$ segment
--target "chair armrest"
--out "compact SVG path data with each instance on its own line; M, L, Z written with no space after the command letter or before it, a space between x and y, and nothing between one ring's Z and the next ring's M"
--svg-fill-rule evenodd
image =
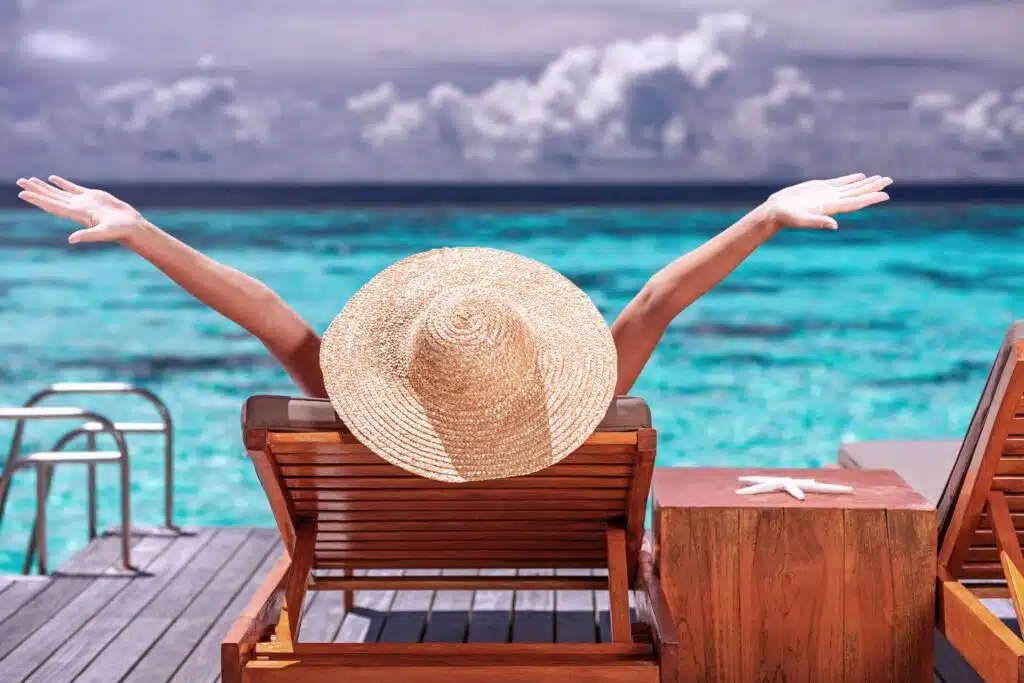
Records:
M221 675L223 683L240 683L242 679L242 669L250 658L256 646L279 621L284 601L285 581L291 565L291 559L288 552L284 552L255 593L240 617L235 622L221 644Z
M1018 681L1024 669L1024 642L1015 633L976 598L967 588L957 581L937 579L938 603L938 627L950 643L985 681Z
M638 619L650 626L662 671L662 680L678 680L678 671L679 642L674 619L661 587L660 579L655 573L653 553L646 536L640 556L640 569L634 589Z

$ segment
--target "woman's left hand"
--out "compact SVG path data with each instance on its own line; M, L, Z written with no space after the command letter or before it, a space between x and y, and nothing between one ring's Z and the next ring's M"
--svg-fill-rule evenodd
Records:
M869 178L859 173L826 180L812 180L785 188L771 195L761 208L765 213L765 218L778 228L787 227L818 229L838 229L838 223L831 215L852 212L889 199L888 193L881 191L893 182L889 177L873 176Z

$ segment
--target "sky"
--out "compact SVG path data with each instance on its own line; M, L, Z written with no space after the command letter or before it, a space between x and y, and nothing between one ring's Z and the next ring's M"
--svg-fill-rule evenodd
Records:
M915 180L1024 180L1024 5L1020 0L732 0L387 0L6 0L0 7L0 173L10 176L59 173L87 180L284 180L326 182L385 180L753 180L803 178L859 171Z

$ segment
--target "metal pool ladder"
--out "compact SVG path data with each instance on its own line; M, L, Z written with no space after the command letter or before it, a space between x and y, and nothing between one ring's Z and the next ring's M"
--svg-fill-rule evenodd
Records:
M121 552L124 568L131 569L130 462L124 434L158 434L164 436L165 526L173 529L173 424L168 410L163 401L150 391L132 384L119 382L55 383L33 395L19 408L0 408L0 420L16 421L9 452L0 474L0 523L2 523L12 477L17 471L34 467L36 471L36 514L23 565L23 574L30 573L34 558L38 551L38 574L47 574L46 502L53 476L54 467L59 464L78 463L87 464L88 534L91 541L97 534L96 465L114 463L120 465ZM50 396L91 395L136 395L146 400L156 408L161 418L159 422L113 422L97 412L77 407L39 407L39 403ZM35 452L24 455L20 452L25 424L35 420L74 420L80 423L58 439L50 451ZM96 451L96 442L98 434L109 434L114 440L116 451ZM68 452L65 447L80 435L86 436L86 450Z

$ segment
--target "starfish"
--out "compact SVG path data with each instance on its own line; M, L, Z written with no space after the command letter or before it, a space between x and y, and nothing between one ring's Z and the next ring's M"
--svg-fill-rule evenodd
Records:
M746 495L777 491L785 491L799 500L805 500L804 491L820 493L853 493L853 488L845 485L833 484L818 482L813 479L785 477L761 476L739 476L739 481L753 484L735 492L740 495Z

